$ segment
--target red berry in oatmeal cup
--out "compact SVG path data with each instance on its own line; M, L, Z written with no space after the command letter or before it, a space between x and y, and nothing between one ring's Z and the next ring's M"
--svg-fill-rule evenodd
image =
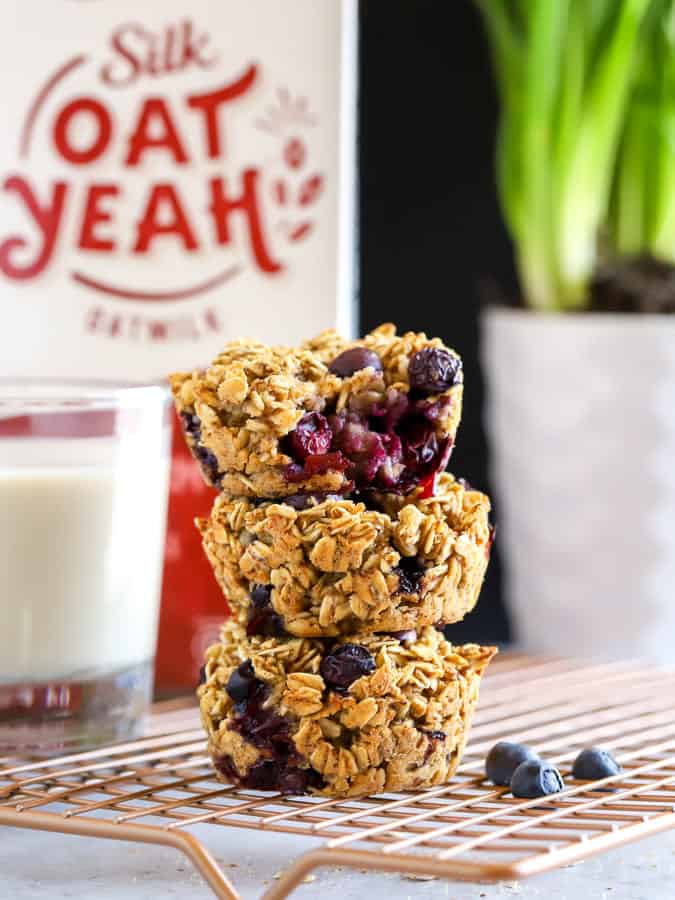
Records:
M171 376L172 389L188 442L206 481L227 495L268 498L317 493L346 494L356 490L375 490L406 494L421 485L434 485L436 475L447 466L461 414L463 375L460 357L438 339L411 332L398 336L393 325L384 325L357 341L349 342L330 330L296 348L271 347L252 341L232 341L207 369Z

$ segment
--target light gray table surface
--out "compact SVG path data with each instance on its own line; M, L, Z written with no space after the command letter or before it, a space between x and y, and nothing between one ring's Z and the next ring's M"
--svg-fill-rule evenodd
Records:
M153 846L30 831L0 826L0 900L150 900L154 898L177 900L208 900L214 896L188 860L177 851ZM448 898L455 900L495 900L502 898L530 900L675 900L675 829L524 881L495 884L470 884L437 880L415 881L398 874L369 873L332 867L317 870L313 880L298 887L291 897L301 900L358 900ZM245 900L259 898L300 855L321 845L318 839L266 832L195 824L190 830L204 843ZM157 706L145 726L148 735L200 728L194 703Z
M0 900L153 900L160 897L175 900L208 900L213 896L187 860L174 850L147 846L0 828ZM332 868L318 870L313 881L301 885L292 896L301 900L360 900L364 898L395 900L434 898L457 900L496 900L501 897L516 900L660 900L675 899L675 831L671 831L526 881L488 885L438 881L415 881L396 874L379 874ZM194 826L194 833L201 837L228 874L244 900L259 898L277 874L286 869L298 855L315 845L307 839L245 831Z

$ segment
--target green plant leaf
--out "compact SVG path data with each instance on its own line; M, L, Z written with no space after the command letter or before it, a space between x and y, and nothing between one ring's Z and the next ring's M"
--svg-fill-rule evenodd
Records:
M609 224L609 232L625 246L637 247L648 224L655 243L670 243L675 217L667 203L651 201L636 188L630 173L637 169L647 183L646 156L649 146L643 115L632 109L633 90L642 61L647 73L654 47L642 43L660 25L661 43L671 42L668 71L675 86L675 24L671 16L673 0L562 0L478 0L492 49L501 107L497 152L497 177L503 213L514 240L521 283L526 301L535 308L564 310L583 307L588 301L588 285L598 262L598 235ZM663 126L658 142L661 163L650 171L650 191L668 195L674 178L671 153L675 142L675 117L659 115ZM657 93L662 108L665 94L662 90ZM624 166L624 179L615 173Z

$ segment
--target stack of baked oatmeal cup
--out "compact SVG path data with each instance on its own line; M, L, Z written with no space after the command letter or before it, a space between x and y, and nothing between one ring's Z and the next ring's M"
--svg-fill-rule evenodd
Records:
M219 490L209 518L197 520L205 551L232 611L217 643L208 649L198 698L215 770L224 781L252 789L345 796L428 787L446 782L459 765L477 701L480 678L496 649L472 644L454 647L443 635L443 626L462 619L476 604L488 562L492 537L489 498L445 472L461 414L463 376L460 358L438 340L385 325L358 341L349 342L331 330L293 350L244 340L230 343L208 369L173 375L172 387L188 444L208 483Z

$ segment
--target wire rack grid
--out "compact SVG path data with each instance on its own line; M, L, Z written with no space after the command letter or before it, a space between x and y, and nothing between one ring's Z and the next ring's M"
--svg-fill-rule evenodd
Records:
M632 664L581 664L573 661L511 655L496 661L484 680L481 701L463 763L451 783L424 791L345 800L280 795L227 787L215 781L194 707L162 706L151 719L147 736L140 740L46 761L0 760L0 825L171 846L186 854L219 898L237 900L238 894L205 847L188 828L199 823L325 838L324 844L300 857L264 895L265 900L282 900L313 870L329 864L474 881L517 880L675 826L675 672ZM526 741L559 767L568 785L563 793L542 800L517 800L504 788L493 787L481 777L485 754L495 741L506 739ZM623 774L594 783L571 780L570 764L580 748L596 744L612 750L623 766Z

